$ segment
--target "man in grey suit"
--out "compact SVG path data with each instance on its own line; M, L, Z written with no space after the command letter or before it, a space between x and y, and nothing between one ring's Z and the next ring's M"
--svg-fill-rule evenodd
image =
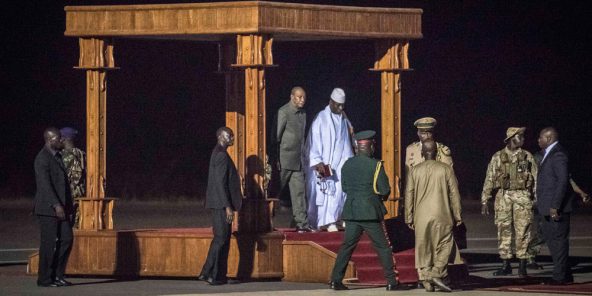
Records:
M553 285L565 285L573 282L573 277L568 263L569 249L570 215L572 211L572 195L570 191L568 163L568 156L566 150L558 143L558 134L555 128L551 127L547 127L540 132L538 140L539 146L544 152L539 168L537 178L537 208L540 215L544 217L542 224L542 228L554 265L552 279L546 283Z
M276 134L278 145L278 152L279 158L278 163L281 181L280 190L281 193L287 184L290 190L293 217L298 232L311 232L315 231L308 224L306 197L305 196L305 182L302 164L302 151L305 137L306 121L306 114L304 107L306 100L306 93L302 87L297 86L291 89L290 101L280 108L277 115L277 127Z
M34 212L38 219L40 227L40 233L39 264L37 285L41 287L58 287L72 285L64 279L64 275L73 240L71 217L73 210L73 204L66 172L61 153L63 146L60 132L57 128L50 127L45 130L44 135L45 145L37 155L34 164L36 183L35 205Z

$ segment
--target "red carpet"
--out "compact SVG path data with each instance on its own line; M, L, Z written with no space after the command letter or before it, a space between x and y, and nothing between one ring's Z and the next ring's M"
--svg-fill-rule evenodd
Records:
M398 274L399 281L404 284L416 283L418 279L417 273L415 269L414 244L413 240L414 238L413 232L406 227L402 222L396 219L386 220L386 228L391 241L394 252L393 254L396 264L396 270ZM386 281L384 278L382 269L377 256L368 237L364 234L352 256L351 261L355 262L359 284L372 285L385 285ZM283 234L286 240L299 241L311 241L335 253L337 253L340 246L343 240L344 232L297 233L294 229L276 229ZM199 235L211 233L211 228L177 228L132 230L136 232L162 232L180 234L190 234ZM452 282L463 283L468 276L468 271L465 265L449 266L449 274Z
M351 261L355 262L359 284L378 285L386 285L382 269L377 256L368 237L364 234L352 256ZM287 240L300 241L312 241L333 252L337 253L340 246L343 240L344 232L331 232L305 233L301 234L296 232L292 229L280 229ZM414 283L418 280L416 271L414 265L414 249L412 248L394 253L394 257L400 283Z

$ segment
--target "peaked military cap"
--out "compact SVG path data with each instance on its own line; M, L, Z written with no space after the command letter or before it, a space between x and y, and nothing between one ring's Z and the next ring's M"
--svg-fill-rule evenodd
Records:
M353 137L357 142L368 141L369 141L373 139L376 133L375 131L371 130L364 130L366 131L361 131L357 133L355 133Z
M504 143L505 143L514 136L518 134L523 134L526 128L527 127L509 127L506 132L506 138L504 139Z
M423 130L429 130L433 129L436 125L437 123L436 119L435 119L431 117L424 117L419 119L418 119L414 122L414 126L418 129Z

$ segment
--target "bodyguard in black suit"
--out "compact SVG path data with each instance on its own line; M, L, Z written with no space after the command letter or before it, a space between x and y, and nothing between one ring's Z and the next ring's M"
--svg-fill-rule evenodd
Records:
M553 277L549 284L556 285L561 285L568 284L573 282L573 277L568 263L569 247L570 216L572 209L572 196L569 191L568 154L558 142L558 133L553 127L549 127L542 130L539 135L538 142L540 148L544 150L543 160L540 164L537 179L537 208L539 212L544 218L542 222L543 232L552 257L554 266Z
M233 145L234 137L232 130L223 126L217 132L217 144L212 153L209 166L208 184L206 195L206 208L212 209L212 221L214 238L211 243L207 258L198 279L207 281L211 285L220 285L226 283L227 264L230 242L232 222L234 218L234 213L240 209L242 202L242 196L240 186L240 179L238 173L234 164L227 152L227 147Z
M68 286L72 284L64 279L64 275L73 240L71 217L73 206L67 176L60 152L63 147L59 130L55 128L47 128L44 133L45 147L37 154L34 165L36 180L35 211L40 227L40 233L39 264L37 286L46 287Z

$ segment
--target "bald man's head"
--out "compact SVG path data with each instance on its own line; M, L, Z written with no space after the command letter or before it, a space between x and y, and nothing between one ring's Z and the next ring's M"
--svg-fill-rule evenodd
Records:
M547 127L543 129L542 129L539 135L539 137L537 141L539 146L541 149L545 149L557 141L559 136L557 130L553 127Z
M216 134L218 145L219 145L225 148L229 146L232 146L234 142L234 135L231 129L227 127L222 127L217 130Z
M54 150L61 150L63 147L60 130L54 127L49 127L45 130L43 135L44 137L45 146Z
M430 139L428 139L423 142L422 143L422 154L426 160L435 160L437 148L437 146L436 142Z

